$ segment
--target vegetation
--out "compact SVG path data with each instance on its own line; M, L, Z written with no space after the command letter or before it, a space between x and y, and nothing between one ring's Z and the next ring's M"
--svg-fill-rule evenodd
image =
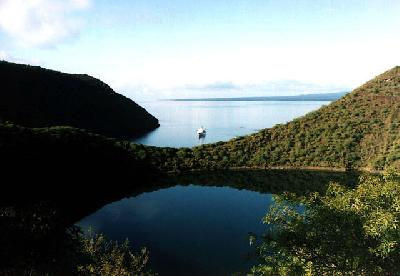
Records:
M101 276L116 275L156 275L146 268L150 253L144 248L137 252L133 252L127 241L121 244L106 239L105 235L92 233L84 234L77 226L64 227L58 222L57 213L61 210L46 202L38 202L28 205L0 206L0 255L1 259L0 270L0 275L97 275Z
M306 194L316 189L324 193L328 179L335 179L339 181L347 180L352 177L342 173L291 171L247 171L212 172L206 177L200 173L181 174L167 179L160 184L152 180L145 182L140 186L136 181L132 191L114 180L112 187L102 188L103 183L97 181L94 186L89 182L79 183L79 188L73 182L64 184L73 187L71 192L63 190L62 180L50 184L57 185L58 189L64 191L60 194L45 194L46 200L36 201L37 190L29 191L25 198L21 185L11 199L7 190L1 195L0 206L0 257L2 261L0 268L0 274L5 271L12 275L26 275L61 275L65 274L70 275L80 274L87 275L107 275L118 274L135 275L136 271L150 273L146 267L139 269L149 258L147 249L132 254L132 249L125 243L119 244L107 240L103 235L83 235L78 228L69 226L96 210L105 204L142 191L154 191L161 187L175 186L177 183L203 185L228 185L232 187L264 192L287 190ZM40 182L34 186L41 186Z
M161 148L136 145L126 141L108 140L103 137L89 134L84 131L66 127L34 129L4 126L0 128L0 141L6 139L0 150L8 152L10 159L14 154L20 158L28 158L32 163L39 158L44 146L49 153L49 160L54 159L66 166L77 161L84 167L93 161L100 166L103 161L110 164L115 161L119 164L124 163L123 170L130 170L130 166L135 167L143 166L154 171L171 172L178 172L196 170L209 170L239 168L272 168L276 167L291 168L321 168L381 170L389 166L400 168L400 67L395 67L327 106L285 124L266 129L252 135L237 138L227 142L222 142L191 148ZM39 73L45 76L58 77L54 79L75 78L82 79L82 76L68 75L36 68L20 69L21 65L16 65L1 63L0 67L12 68L23 73L30 72L34 75ZM23 112L4 101L0 101L0 113L8 108L18 115L14 120L19 121L18 116L26 120L37 117L39 113L31 117ZM105 127L116 126L96 116L95 122ZM57 144L57 151L48 147L46 139L50 139L52 145ZM21 102L31 102L30 97L21 94L21 98L27 97ZM82 154L88 157L84 162L80 160ZM99 101L103 103L107 99L99 96ZM95 156L90 159L88 151ZM84 80L94 80L85 76ZM9 77L17 76L16 72ZM20 137L19 131L25 134ZM65 158L61 153L68 157L64 163ZM33 104L27 110L32 110ZM78 113L78 117L85 117Z
M89 233L89 237L81 236L80 235L79 240L83 256L85 258L85 262L77 265L77 270L80 275L124 276L131 276L138 275L145 276L158 275L156 274L145 270L149 259L149 251L143 247L139 253L132 253L127 239L123 244L113 241L108 241L104 235L100 234L95 234Z
M0 73L2 77L0 99L0 118L11 121L26 127L70 126L85 129L91 132L113 137L132 137L159 127L158 120L141 107L131 100L115 92L107 85L99 80L87 75L66 74L33 66L14 64L0 60Z
M0 124L0 160L2 164L2 176L6 179L13 179L13 185L8 185L7 182L2 183L3 194L4 198L10 197L15 198L22 196L30 197L42 194L45 199L53 199L58 195L61 199L70 195L75 197L78 192L81 196L91 194L95 188L98 195L104 194L109 195L121 190L138 189L145 184L144 179L156 179L158 175L158 170L144 160L140 150L143 146L117 140L94 134L88 133L86 131L69 127L57 127L34 129L22 127L11 124ZM106 181L113 184L114 189L110 189L109 185L98 185ZM20 195L23 188L24 194ZM125 179L130 179L129 183Z
M272 128L263 130L252 135L237 138L227 142L204 145L190 149L186 148L172 150L164 149L154 152L154 149L145 149L157 165L168 170L219 169L238 167L288 167L303 168L307 167L353 169L380 170L390 166L400 169L400 67L395 67L365 84L338 100L317 110L283 125L277 125Z
M326 193L321 195L315 193L299 198L290 194L276 196L276 201L263 220L269 227L262 243L259 247L260 265L253 268L253 275L397 275L400 268L398 261L400 256L400 175L391 170L382 175L361 177L356 188L350 189L337 183L331 183Z
M116 100L114 93L102 83L87 76L68 75L34 67L0 63L0 72L4 71L6 91L0 96L0 158L3 179L12 179L12 183L3 180L0 206L7 215L0 217L0 239L2 250L3 271L9 274L45 274L49 265L54 269L63 267L91 275L140 273L148 258L146 250L136 254L129 252L127 244L109 243L101 236L85 238L74 230L65 232L66 227L74 223L83 211L90 213L111 200L144 190L168 184L156 182L164 172L184 172L196 170L222 170L236 168L303 168L307 167L381 170L391 166L400 170L400 66L392 69L329 105L286 124L263 130L255 134L223 142L191 148L161 148L144 146L91 133L96 132L114 136L123 136L129 132L127 127L133 121L143 123L147 130L145 121L137 117L125 120L127 102ZM353 189L332 183L326 191L325 185L314 184L320 194L313 193L300 199L290 194L276 198L277 205L266 215L265 222L274 224L259 250L262 263L253 269L253 274L290 274L294 273L325 274L364 274L393 273L400 269L395 261L399 258L400 184L399 175L388 173L383 176L372 176L361 178L359 185ZM237 171L230 171L227 181L236 186L261 191L274 187L280 173L257 172L251 178ZM22 222L14 219L16 201L24 202L33 199L48 202L50 198L57 211L52 215L33 215L34 208L24 208ZM307 175L294 171L285 174L296 180L283 184L303 188L303 195L312 190ZM106 101L125 114L103 120L99 114L104 107ZM331 179L342 182L335 176L322 173L321 182ZM64 126L33 128L47 125L70 124L87 130ZM93 100L96 91L96 107L78 105ZM75 125L59 118L78 118L76 122L86 125ZM69 92L76 96L78 91L91 91L87 95L69 98ZM194 183L188 174L179 174L188 183ZM39 244L53 245L37 251ZM74 248L68 254L58 248L70 248ZM30 127L25 127L6 121L8 119ZM68 117L66 110L73 110L74 116ZM52 98L54 91L61 94ZM295 207L300 202L305 208ZM62 103L66 103L62 108L56 109Z

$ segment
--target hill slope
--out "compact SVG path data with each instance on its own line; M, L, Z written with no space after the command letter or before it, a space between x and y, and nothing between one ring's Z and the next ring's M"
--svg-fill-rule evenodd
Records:
M124 141L89 133L84 130L70 127L28 128L7 123L0 125L0 159L2 175L4 180L0 186L3 192L0 198L22 199L43 197L42 199L68 198L69 196L74 198L88 196L92 198L98 198L102 195L106 197L121 191L140 189L141 185L145 185L147 179L158 177L158 170L141 157L140 152L143 146Z
M23 65L0 61L0 118L28 127L71 126L88 130L92 132L115 137L131 137L151 130L159 126L158 120L141 107L131 100L115 92L107 85L99 80L87 75L81 75L67 74L34 66Z
M216 169L238 167L307 167L340 168L360 168L372 170L379 170L389 166L400 167L400 67L395 67L361 86L342 98L328 105L286 124L273 127L248 136L237 138L227 142L205 145L191 149L180 149L175 151L176 157L173 166L178 169L183 170L203 168Z
M61 168L68 167L76 160L81 160L81 154L86 154L88 146L92 152L76 169L92 163L92 156L102 155L94 159L99 165L103 162L110 164L121 159L128 162L117 166L129 171L131 166L136 168L143 167L143 171L182 171L208 169L224 169L242 167L282 167L301 168L306 167L380 170L389 166L400 167L400 67L395 67L365 84L338 100L317 110L283 125L278 125L251 135L237 138L227 142L222 142L191 148L166 148L148 147L127 142L111 141L112 147L97 146L108 142L93 135L81 136L79 130L72 129L60 131L56 128L31 130L4 126L0 136L0 149L5 161L15 157L15 169L23 159L26 166L41 158L42 147L45 146L50 158L43 161L44 169L52 166L52 159L62 162ZM62 142L57 144L56 153L46 145L55 139ZM76 139L76 134L70 133L78 133L82 138ZM17 139L24 133L24 139Z

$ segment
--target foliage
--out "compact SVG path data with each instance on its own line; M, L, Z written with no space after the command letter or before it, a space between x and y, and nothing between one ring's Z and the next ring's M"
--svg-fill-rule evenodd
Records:
M0 124L0 161L2 165L2 174L4 179L13 179L14 185L8 185L4 181L3 192L4 196L8 197L6 192L16 190L15 199L25 195L31 197L35 194L51 194L46 199L53 199L56 194L62 197L92 194L95 187L97 195L115 193L125 185L125 189L136 188L146 183L140 180L151 178L157 178L158 170L140 154L142 146L94 134L87 133L86 131L69 127L57 127L34 129L21 127L13 124ZM108 185L98 185L109 180L117 189L110 189ZM126 179L131 179L128 187ZM20 194L22 189L24 193Z
M158 120L133 101L115 92L107 85L101 81L87 75L81 75L67 74L35 66L23 65L0 61L1 88L0 99L0 119L12 121L23 126L30 127L70 126L85 129L91 132L113 137L132 137L159 127Z
M291 167L302 168L306 167L354 169L382 170L389 166L400 168L400 67L395 67L365 84L338 100L317 110L283 125L279 124L272 128L262 130L258 133L224 142L199 146L191 149L174 149L161 153L154 149L148 148L148 153L160 167L167 170L178 171L197 169L223 169L235 167Z
M115 241L110 241L102 234L93 234L90 230L87 237L81 237L82 251L86 259L86 263L78 265L78 273L84 275L124 276L139 275L157 275L150 272L144 272L149 259L149 253L146 248L142 248L140 252L135 254L131 252L128 240L121 244Z
M388 171L384 175L360 177L359 184L356 188L350 189L337 183L331 183L324 196L314 192L296 202L304 204L304 208L297 208L293 196L288 195L276 196L276 203L269 211L263 221L270 226L259 248L260 264L252 269L252 274L257 275L290 275L294 274L311 275L359 275L396 274L400 268L398 261L400 253L400 175L392 171Z
M12 206L0 207L0 275L89 275L93 276L124 275L156 275L147 269L149 254L148 250L143 248L138 252L133 252L127 241L121 244L107 239L103 234L94 234L90 230L86 236L78 226L68 226L70 222L63 223L67 215L63 214L60 219L60 213L63 213L58 204L47 202L36 202L27 204L16 204Z
M63 127L34 129L22 128L15 125L11 127L6 124L0 125L0 150L11 152L7 147L19 153L28 152L20 155L22 159L30 155L29 152L35 151L35 158L38 158L38 152L46 146L46 138L52 143L64 143L63 147L68 149L79 148L72 160L76 160L89 149L98 156L98 163L103 160L112 161L124 160L128 163L134 161L133 167L137 167L139 163L153 171L170 172L179 172L197 170L215 170L239 168L327 168L381 170L389 166L399 168L400 164L400 94L400 67L396 67L368 82L339 100L284 125L279 124L272 128L263 130L252 135L237 138L230 141L204 145L192 148L161 148L134 144L128 141L120 141L90 134L78 129ZM70 156L61 146L56 149ZM103 125L110 125L96 118ZM111 152L112 147L118 154ZM36 144L38 140L42 141L40 145Z

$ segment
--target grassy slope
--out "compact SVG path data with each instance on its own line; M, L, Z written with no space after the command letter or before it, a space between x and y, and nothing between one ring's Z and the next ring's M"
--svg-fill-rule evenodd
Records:
M399 111L400 99L400 67L395 67L363 85L339 100L286 124L263 130L255 134L219 143L206 145L189 149L169 150L177 158L171 163L160 162L161 166L171 169L177 168L181 170L194 169L214 169L238 167L306 167L345 168L358 168L378 170L390 165L400 168L400 115ZM160 153L148 148L151 155Z
M0 118L28 127L69 126L86 129L92 132L114 137L131 137L153 129L159 126L158 120L141 107L131 100L115 92L107 85L99 80L87 75L81 75L67 74L38 67L11 63L0 61Z

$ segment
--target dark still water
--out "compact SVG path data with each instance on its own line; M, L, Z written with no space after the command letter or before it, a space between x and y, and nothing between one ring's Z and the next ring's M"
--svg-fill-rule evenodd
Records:
M266 227L260 222L272 200L272 195L226 187L206 187L191 185L187 186L177 186L139 195L133 198L128 198L108 205L80 222L79 225L86 229L90 227L96 232L105 233L108 238L122 241L128 237L134 248L147 247L150 251L150 267L161 275L229 275L237 271L246 272L254 262L249 261L249 254L255 249L249 246L249 232L261 234Z
M301 196L313 191L323 192L328 182L333 181L341 183L354 182L357 176L351 177L342 173L279 170L269 171L258 171L200 172L175 176L171 179L164 180L163 184L148 184L148 192L138 194L107 205L79 222L78 225L85 229L92 228L95 232L103 233L110 239L122 241L128 238L135 250L146 246L150 252L150 268L161 275L230 275L236 272L246 273L255 264L254 247L249 246L249 233L262 234L267 230L267 226L262 223L262 219L272 204L274 204L273 195L280 195L287 190Z
M279 123L284 123L301 116L322 106L331 103L326 101L247 101L195 102L154 101L156 102L145 102L139 103L149 112L159 119L161 127L135 140L135 142L154 146L185 147L190 147L206 143L211 143L221 141L226 141L236 137L256 132L262 129L271 127ZM197 139L196 130L203 125L207 130L207 136L203 139Z

